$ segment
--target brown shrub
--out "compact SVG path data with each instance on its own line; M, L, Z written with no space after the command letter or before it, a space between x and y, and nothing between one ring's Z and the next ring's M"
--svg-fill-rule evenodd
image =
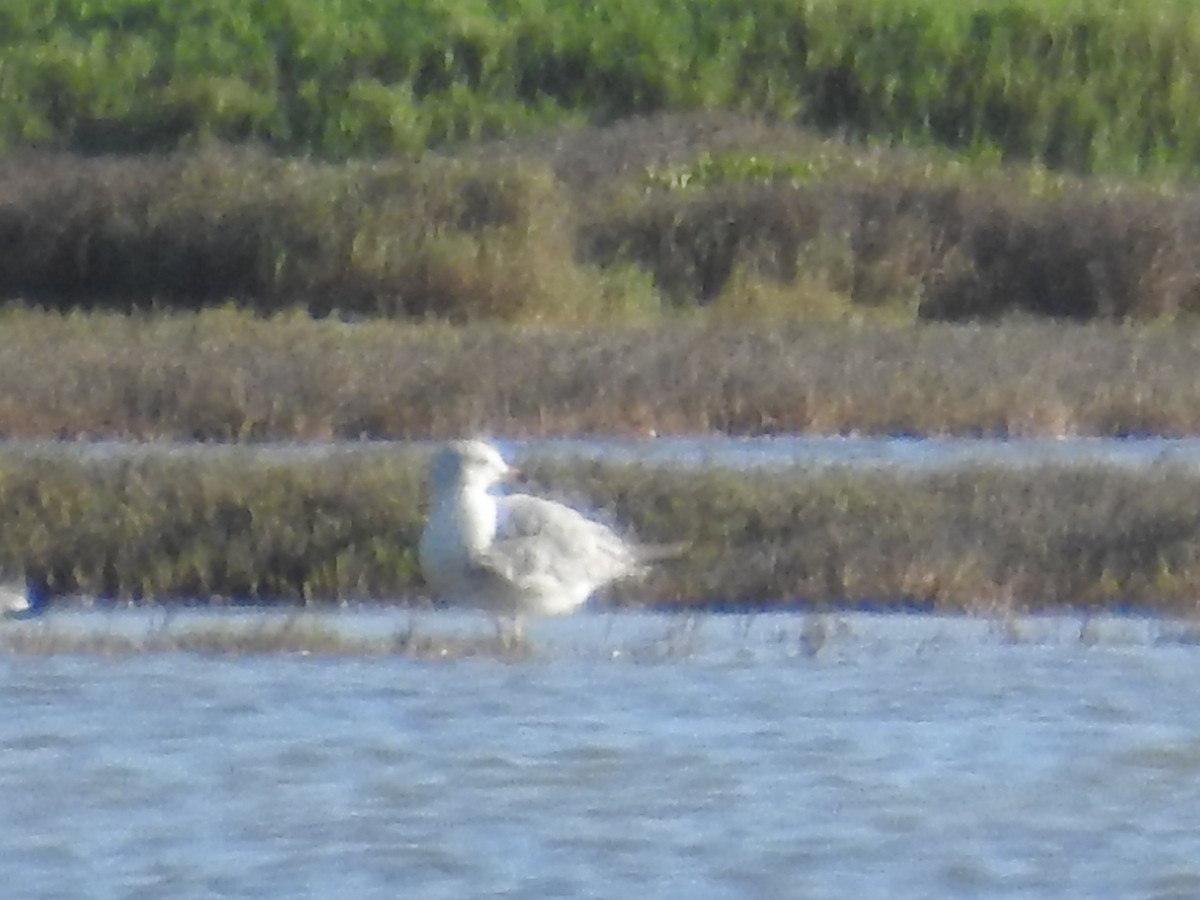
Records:
M315 314L550 322L593 320L616 314L635 319L661 307L737 309L737 317L863 316L987 319L1015 312L1073 318L1147 318L1195 312L1200 278L1191 248L1200 234L1200 208L1192 194L1079 182L1069 185L1022 171L1003 172L814 138L801 130L723 114L638 119L603 130L558 131L533 140L465 149L455 157L333 165L274 158L260 151L212 147L160 157L21 156L0 162L0 298L19 298L53 307L186 308L233 301L262 312L301 308ZM674 189L649 179L650 170L732 152L734 164L711 184Z
M259 152L216 147L158 158L92 159L60 155L0 165L0 237L7 250L0 258L0 293L60 307L193 307L232 299L261 310L301 307L318 314L437 315L454 319L516 316L535 302L540 314L563 305L550 303L565 270L575 277L567 205L557 199L558 184L545 175L511 164L438 162L419 167L401 163L336 167L274 159Z
M593 224L581 234L583 257L605 265L619 260L632 261L651 271L660 290L676 307L709 303L724 287L738 265L786 283L796 279L799 248L818 237L827 213L817 198L806 192L790 192L785 195L767 186L715 190L699 196L660 194L626 215L618 214Z
M1194 249L1200 234L1200 210L1192 199L1121 195L1096 197L1074 194L1049 202L991 202L981 205L966 198L961 211L961 233L955 237L956 264L931 278L921 313L928 318L956 319L989 318L1019 312L1075 319L1145 319L1195 311L1200 294L1200 265Z

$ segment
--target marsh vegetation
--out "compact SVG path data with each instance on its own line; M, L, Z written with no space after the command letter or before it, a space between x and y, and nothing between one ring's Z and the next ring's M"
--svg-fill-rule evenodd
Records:
M1139 4L835 0L817 5L660 2L441 4L434 10L390 0L349 0L306 11L284 3L14 2L0 12L0 436L238 441L615 433L1064 435L1199 433L1200 204L1191 173L1200 158L1200 101L1190 88L1198 31L1192 5L1171 0ZM612 602L673 607L892 604L938 609L1107 605L1190 611L1199 577L1189 471L973 472L925 476L788 472L746 476L578 466L541 470L554 490L575 491L652 539L692 539L692 558ZM144 602L190 597L314 604L349 598L420 600L412 552L423 506L416 451L364 461L44 460L0 454L0 563L57 593Z
M1198 37L1194 5L1184 0L1148 0L1138 3L965 0L831 0L813 5L771 0L748 5L738 0L611 0L585 8L564 0L511 0L487 4L455 0L432 7L395 0L343 0L311 8L277 0L184 2L8 0L0 14L5 77L0 81L0 147L39 144L96 152L160 150L211 136L230 141L266 141L288 152L330 157L402 152L486 137L526 133L566 122L607 121L668 110L735 109L789 121L802 117L819 127L869 139L940 144L971 152L1039 160L1055 167L1128 172L1188 167L1200 159L1200 109L1193 82Z
M635 320L702 308L715 318L987 318L1017 311L1080 319L1174 317L1200 305L1200 278L1192 252L1200 227L1190 173L1200 158L1200 101L1190 87L1199 29L1192 4L1171 0L1138 4L844 0L818 4L611 0L588 10L563 2L444 3L434 11L395 0L348 0L304 12L284 2L204 4L16 0L0 12L0 146L10 151L0 166L0 295L55 307L186 308L231 301L259 310L304 309L317 314L538 322Z
M636 327L451 326L374 320L350 325L298 314L265 318L229 309L206 312L152 315L0 313L0 437L228 441L427 439L487 433L509 437L581 434L786 433L1018 436L1189 434L1200 432L1200 331L1182 326L1149 328L1099 323L1085 325L1024 321L996 325L776 324L680 322Z
M612 592L606 601L619 607L751 609L826 608L842 604L945 611L1021 611L1065 607L1190 612L1200 587L1200 515L1193 501L1200 479L1192 470L1162 467L1140 472L1100 469L970 470L942 473L676 470L530 460L531 490L563 498L632 529L645 541L684 540L691 545L680 561L660 565L646 581ZM9 512L0 547L4 569L25 573L52 595L79 594L115 601L326 604L349 600L429 604L413 558L424 511L420 480L426 459L420 452L400 452L384 458L233 462L201 457L56 461L9 458L0 459L0 504Z
M634 120L606 129L567 130L535 139L472 146L416 159L327 163L274 156L261 150L214 146L159 156L91 157L57 154L14 154L0 161L0 297L53 309L190 310L229 303L261 313L296 311L351 320L382 318L530 324L672 322L683 318L717 322L990 320L1019 313L1075 320L1172 320L1200 309L1200 269L1191 250L1200 237L1200 204L1190 187L1072 176L1032 166L968 163L939 151L870 148L743 116L716 113Z

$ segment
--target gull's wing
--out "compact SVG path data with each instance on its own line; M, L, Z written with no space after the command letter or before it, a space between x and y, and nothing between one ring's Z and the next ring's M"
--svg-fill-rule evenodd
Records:
M613 530L562 504L528 495L518 494L498 497L498 521L496 538L487 552L487 565L515 580L531 578L556 580L566 583L588 582L597 586L617 578L636 573L641 568L637 550Z

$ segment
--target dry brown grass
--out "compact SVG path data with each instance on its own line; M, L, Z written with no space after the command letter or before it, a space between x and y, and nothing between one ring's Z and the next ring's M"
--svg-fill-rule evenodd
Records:
M135 316L10 312L0 316L0 436L259 440L453 437L471 433L524 436L594 433L841 433L1011 435L1200 434L1200 332L1183 325L1158 328L1018 322L985 326L930 324L918 326L726 322L719 326L685 322L632 328L560 328L415 325L377 321L350 325L298 315L263 319L226 309L198 314Z

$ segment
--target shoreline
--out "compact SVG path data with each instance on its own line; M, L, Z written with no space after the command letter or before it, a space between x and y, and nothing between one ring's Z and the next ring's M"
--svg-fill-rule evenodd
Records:
M38 624L0 624L0 657L69 656L120 660L139 655L188 654L217 659L285 657L330 660L362 658L444 662L474 658L514 662L536 657L591 658L601 662L712 659L734 652L740 661L828 656L870 645L925 652L930 646L981 645L1100 648L1192 646L1200 642L1200 629L1194 617L1067 611L1037 614L979 613L943 614L861 610L789 611L770 613L670 612L591 609L565 617L530 621L530 635L517 643L501 642L484 614L424 611L414 614L402 606L372 606L357 610L284 610L277 607L242 608L233 617L209 608L177 616L160 609L79 611L70 609L53 612Z

